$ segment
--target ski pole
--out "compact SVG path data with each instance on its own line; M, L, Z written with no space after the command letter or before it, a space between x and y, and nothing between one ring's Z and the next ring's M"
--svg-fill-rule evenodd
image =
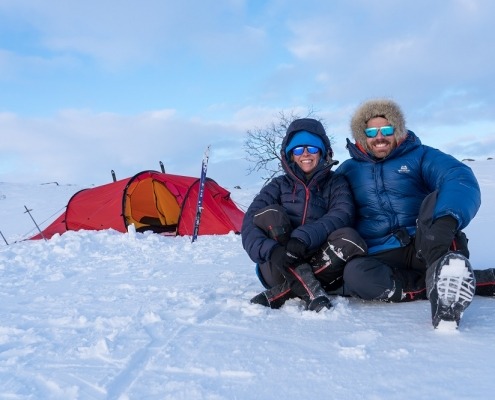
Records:
M207 168L209 157L210 145L208 145L205 151L202 163L201 173L199 182L198 195L197 205L196 210L196 214L193 227L193 232L191 241L192 243L196 241L199 231L200 221L201 215L203 208L202 206L205 187Z

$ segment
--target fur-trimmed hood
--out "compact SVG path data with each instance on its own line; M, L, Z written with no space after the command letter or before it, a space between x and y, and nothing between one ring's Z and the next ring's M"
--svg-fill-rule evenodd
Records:
M395 129L394 135L398 143L404 140L407 136L407 130L405 124L405 119L401 109L396 103L388 99L372 99L361 104L354 114L351 120L351 131L356 142L360 144L364 148L366 148L366 136L364 132L367 126L367 122L371 119L377 117L385 117Z

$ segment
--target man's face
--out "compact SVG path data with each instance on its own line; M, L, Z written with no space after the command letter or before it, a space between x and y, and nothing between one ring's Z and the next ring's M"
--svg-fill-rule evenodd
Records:
M383 136L379 130L378 133L374 138L366 137L366 144L369 151L377 158L381 159L386 157L397 147L397 143L395 135ZM384 126L389 126L390 124L386 118L380 117L376 117L369 120L367 124L367 128L380 128Z

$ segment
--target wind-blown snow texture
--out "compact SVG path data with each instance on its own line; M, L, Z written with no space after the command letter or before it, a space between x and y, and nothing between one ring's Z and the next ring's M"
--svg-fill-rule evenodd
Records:
M333 299L334 309L317 313L303 310L299 301L291 299L280 311L249 304L249 299L263 289L255 276L253 264L244 252L239 235L201 236L192 245L189 237L170 238L152 234L83 231L70 232L47 241L15 241L36 233L23 205L32 209L33 216L45 227L55 217L78 187L0 183L0 229L10 245L0 242L0 398L5 399L301 399L393 399L411 397L417 399L493 399L495 368L495 299L476 297L466 312L458 331L441 331L432 329L429 303L425 301L400 304L375 303L337 297ZM495 267L493 259L495 215L495 161L470 162L482 186L483 202L481 210L466 231L470 238L471 260L476 269ZM232 190L233 199L246 207L258 188Z

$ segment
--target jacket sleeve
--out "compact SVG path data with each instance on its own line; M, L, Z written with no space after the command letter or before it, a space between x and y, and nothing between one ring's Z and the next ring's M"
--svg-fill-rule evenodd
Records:
M261 191L254 199L244 216L241 232L242 243L243 247L253 262L262 263L268 261L271 253L277 242L266 235L264 231L255 225L253 219L257 211L269 205L279 204L280 190L279 180L276 178L260 190Z
M438 196L433 216L433 220L449 215L455 218L458 222L458 229L462 229L466 227L474 217L478 211L481 204L481 194L478 182L473 172L468 166L451 156L431 147L424 146L425 150L422 162L422 170L423 178L427 184L430 191L438 190Z
M334 173L330 181L330 187L327 211L320 217L312 221L305 223L294 230L291 236L300 239L307 245L309 250L313 251L321 247L327 240L329 235L336 230L344 227L353 226L355 215L355 204L351 190L347 180L343 175Z

